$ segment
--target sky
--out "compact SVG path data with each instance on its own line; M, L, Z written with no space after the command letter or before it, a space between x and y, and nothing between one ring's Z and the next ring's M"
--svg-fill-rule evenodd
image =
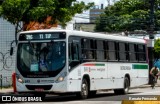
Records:
M85 11L81 14L78 14L76 15L74 20L77 22L89 22L89 20L85 18L89 18L89 11ZM76 0L81 2L82 1L86 3L86 4L90 2L94 2L95 5L100 8L101 6L101 4L103 4L103 8L105 8L108 4L107 0ZM82 18L81 19L81 17L82 17Z
M89 10L87 11L85 11L81 14L76 14L75 17L73 17L72 21L68 22L67 29L71 29L72 31L73 27L73 24L76 23L88 23L89 21ZM101 8L101 4L103 4L103 8L105 8L108 4L108 0L76 0L80 2L82 1L86 3L86 4L90 2L94 2L94 3L97 7ZM118 1L116 0L110 0L110 4L113 4L113 1Z
M89 10L87 11L85 11L81 14L76 14L75 17L73 17L72 21L68 22L68 24L66 28L67 29L71 29L72 30L74 25L72 24L77 23L88 23L89 21ZM94 2L94 4L99 6L100 7L102 3L104 6L104 7L107 6L108 2L107 4L107 0L76 0L80 2L82 1L86 3L86 4L90 2Z
M96 4L94 5L99 5L99 7L102 3L105 7L106 6L108 5L107 1L109 0L77 0L78 1L82 1L86 3L93 2ZM113 0L110 0L111 1Z

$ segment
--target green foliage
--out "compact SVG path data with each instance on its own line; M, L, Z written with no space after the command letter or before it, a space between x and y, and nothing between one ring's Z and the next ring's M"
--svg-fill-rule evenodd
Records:
M85 10L89 9L90 7L94 5L94 3L90 3L86 4L83 2L76 2L76 0L4 0L4 1L0 7L0 16L2 17L14 25L15 25L16 32L15 35L17 34L19 28L18 27L20 27L20 28L20 32L24 28L19 25L20 22L22 22L26 24L30 22L31 21L38 22L40 23L45 22L46 18L50 16L52 19L51 24L57 23L63 25L61 26L65 26L67 22L69 22L76 13L80 13Z
M83 2L76 2L76 0L5 0L0 7L0 16L2 17L11 23L15 25L19 22L22 21L25 23L29 23L30 21L43 22L45 21L48 16L50 16L53 18L52 23L58 22L61 24L65 25L67 21L68 23L76 13L80 13L85 10L89 9L89 8L95 4L91 3L88 3L87 5Z
M149 30L150 20L150 4L148 0L122 0L118 1L113 5L106 7L105 12L104 14L100 16L99 20L97 20L95 30L97 31L114 32L119 32L127 30L127 31L140 30ZM158 29L160 26L160 10L157 8L155 11L155 30L159 30ZM155 8L159 6L156 6L160 4L160 0L157 0L156 3Z
M58 0L57 4L56 2L56 7L54 12L53 15L51 15L54 19L58 21L61 25L65 26L67 22L69 22L76 13L81 13L85 10L89 9L90 7L94 5L94 3L88 3L86 6L84 2L76 2L76 0L69 0L71 1L65 0Z
M158 39L155 41L154 48L155 53L156 53L160 54L160 39Z
M23 19L23 15L26 11L27 9L28 11L30 4L30 0L5 0L2 4L1 12L1 16L8 21L13 24L15 24L20 21L21 21L22 17Z
M0 17L2 13L2 6L0 4Z

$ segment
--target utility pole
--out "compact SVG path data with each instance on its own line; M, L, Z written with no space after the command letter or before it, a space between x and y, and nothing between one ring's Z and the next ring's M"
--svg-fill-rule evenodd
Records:
M153 49L154 45L154 37L155 23L154 14L154 10L155 0L149 0L150 6L150 18L149 33L149 41L148 45L149 43L148 47L148 51L149 55L148 53L149 57L148 55L149 59L149 72L153 66L154 62L154 53ZM149 84L151 84L153 80L152 79L150 74L149 76Z
M155 25L154 12L154 10L155 0L149 0L150 2L150 35L149 33L150 37L148 38L153 39L154 39L154 35L153 32L154 34Z
M107 0L108 6L110 6L110 0Z

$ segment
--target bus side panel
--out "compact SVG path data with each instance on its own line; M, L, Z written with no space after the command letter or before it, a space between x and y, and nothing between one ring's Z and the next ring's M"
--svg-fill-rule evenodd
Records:
M97 79L91 81L94 82L96 87L93 89L94 88L90 89L93 90L97 89L95 90L105 89L109 89L122 88L120 87L116 87L121 85L122 82L123 84L123 79L113 79L115 80L111 79L99 79L95 80ZM116 86L116 85L117 85L117 86Z
M149 79L148 80L148 75L149 69L148 68L148 64L142 64L138 63L140 64L133 64L132 67L132 71L137 71L137 73L136 77L133 77L132 80L131 87L139 86L140 85L147 84Z
M90 63L85 63L78 67L74 69L72 69L72 70L69 74L68 81L69 79L68 84L68 90L71 91L81 91L81 84L83 76L86 75L88 76L90 80L89 79L90 85L90 90L94 90L105 89L109 87L106 85L111 85L109 84L108 84L107 73L107 69L105 63L100 63L88 62Z
M137 67L132 67L136 64L132 63L116 63L112 62L106 63L97 63L92 62L83 64L82 65L75 68L70 71L68 79L68 91L81 91L81 81L84 75L88 75L90 79L90 90L110 89L115 89L124 88L124 79L125 75L129 75L130 83L130 87L133 87L141 85L146 84L148 80L148 70L146 69L134 69ZM94 66L94 65L98 65L99 66ZM140 64L140 65L144 65L143 64ZM147 65L148 64L144 64L145 65ZM142 73L144 74L141 74Z
M107 73L107 64L105 63L91 63L93 64L89 63L88 62L88 66L85 66L87 64L84 64L84 68L84 72L87 72L90 77L91 81L90 82L90 90L91 90L106 89L107 87L107 76L108 78Z
M135 63L109 63L108 66L108 78L112 80L114 82L110 85L112 85L112 88L123 88L124 83L124 79L125 75L129 75L130 81L130 87L133 87L145 84L149 83L148 82L148 65L144 63L137 63L139 64Z
M70 70L72 71L69 72L68 79L68 83L67 81L68 85L68 92L80 91L81 89L81 66L77 66L79 67L76 67Z
M116 88L123 88L124 79L125 73L131 73L127 70L124 70L120 69L124 66L125 66L127 65L123 63L109 62L108 65L108 79L112 82L111 86L112 84L111 88L115 89Z

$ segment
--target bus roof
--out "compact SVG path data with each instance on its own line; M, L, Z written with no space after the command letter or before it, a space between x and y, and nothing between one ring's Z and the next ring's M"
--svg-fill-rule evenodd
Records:
M142 39L139 39L125 36L121 36L106 34L98 33L88 32L80 31L72 30L58 29L44 29L42 30L38 30L24 31L19 33L19 34L32 33L47 32L66 32L67 34L67 36L80 36L92 38L106 39L110 40L121 41L129 42L142 43L146 43L146 40Z

